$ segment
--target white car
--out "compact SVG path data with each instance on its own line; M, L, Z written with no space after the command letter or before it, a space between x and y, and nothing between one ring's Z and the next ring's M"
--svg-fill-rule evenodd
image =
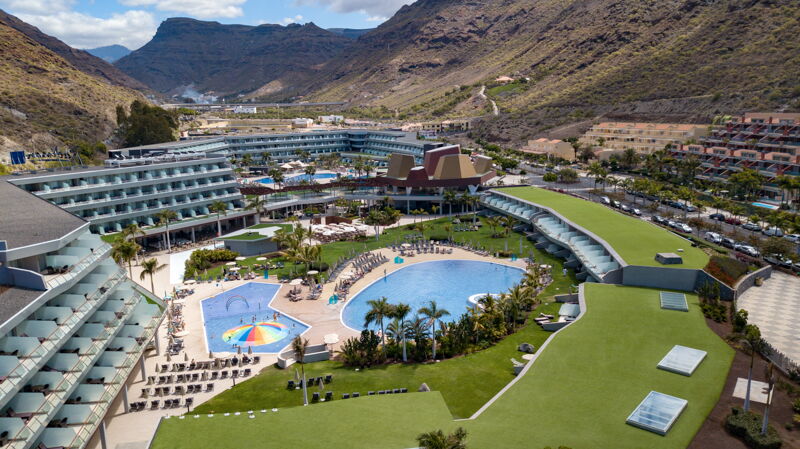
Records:
M632 212L637 216L641 216L642 215L641 211L637 208L632 208Z
M794 243L800 243L800 234L787 234L782 237Z
M704 238L708 241L713 243L718 244L722 243L722 237L720 234L713 232L706 232Z
M677 224L676 228L684 232L688 233L692 233L694 231L693 230L689 225L682 223L677 223Z
M606 205L611 205L611 203L610 199L606 196L602 196L601 199L602 203Z
M733 248L736 250L744 253L752 257L758 257L761 255L760 254L757 249L749 245L743 244L738 244Z

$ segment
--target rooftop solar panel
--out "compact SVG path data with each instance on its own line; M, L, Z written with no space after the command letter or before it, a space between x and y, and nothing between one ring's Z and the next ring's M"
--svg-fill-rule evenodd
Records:
M657 368L686 376L691 376L696 369L706 356L708 352L679 345L675 345L657 365Z
M661 308L671 310L688 311L688 305L685 294L681 293L671 292L665 292L661 291L660 294Z
M661 393L652 390L629 416L625 422L629 424L661 435L665 435L677 419L688 403L686 400Z

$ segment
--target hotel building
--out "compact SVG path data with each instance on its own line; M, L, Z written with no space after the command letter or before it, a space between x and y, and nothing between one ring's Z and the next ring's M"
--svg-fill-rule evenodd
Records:
M743 116L734 118L723 126L716 129L708 136L700 139L699 144L681 145L671 150L671 155L677 159L692 157L697 158L701 165L697 178L724 182L733 173L747 169L754 170L766 178L762 195L768 198L780 198L782 189L775 183L776 178L783 175L790 176L800 176L800 114L762 113L747 113Z
M104 417L120 392L128 405L126 380L138 368L145 376L143 354L150 348L163 314L162 301L129 280L125 271L110 259L111 247L89 231L90 223L6 182L0 182L0 194L8 207L0 221L0 392L0 444L9 449L62 448L82 449L97 431L102 442L105 438Z

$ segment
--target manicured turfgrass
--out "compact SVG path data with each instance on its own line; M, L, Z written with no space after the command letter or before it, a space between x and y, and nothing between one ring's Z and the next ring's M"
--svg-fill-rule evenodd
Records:
M167 421L162 424L153 448L190 448L242 447L268 441L278 447L331 448L361 447L372 436L372 447L399 448L413 447L413 437L422 430L451 429L457 424L467 428L469 448L535 448L564 445L576 448L660 448L669 449L686 447L719 398L734 352L705 325L696 297L689 296L690 312L660 310L657 290L586 283L587 313L555 337L528 373L476 420L452 422L432 395L420 394L361 398L333 408L348 401L282 410L267 421L240 417L240 421L201 418ZM624 424L626 417L651 389L686 399L690 403L668 434L664 437ZM656 369L657 363L676 343L705 350L709 355L690 378ZM388 422L395 430L384 430Z
M590 231L608 243L629 265L655 266L664 267L653 259L658 252L676 252L680 247L684 250L681 254L684 263L673 267L678 268L703 269L709 260L708 255L685 240L650 223L624 215L600 204L579 199L568 195L534 187L512 187L498 190L504 193L550 208L574 223Z

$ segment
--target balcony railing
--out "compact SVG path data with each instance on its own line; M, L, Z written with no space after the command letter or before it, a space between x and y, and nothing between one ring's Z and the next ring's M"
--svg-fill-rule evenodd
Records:
M102 243L92 252L77 263L71 266L68 272L52 276L45 276L45 279L48 289L52 289L73 279L88 266L102 258L111 250L111 246L106 243Z

